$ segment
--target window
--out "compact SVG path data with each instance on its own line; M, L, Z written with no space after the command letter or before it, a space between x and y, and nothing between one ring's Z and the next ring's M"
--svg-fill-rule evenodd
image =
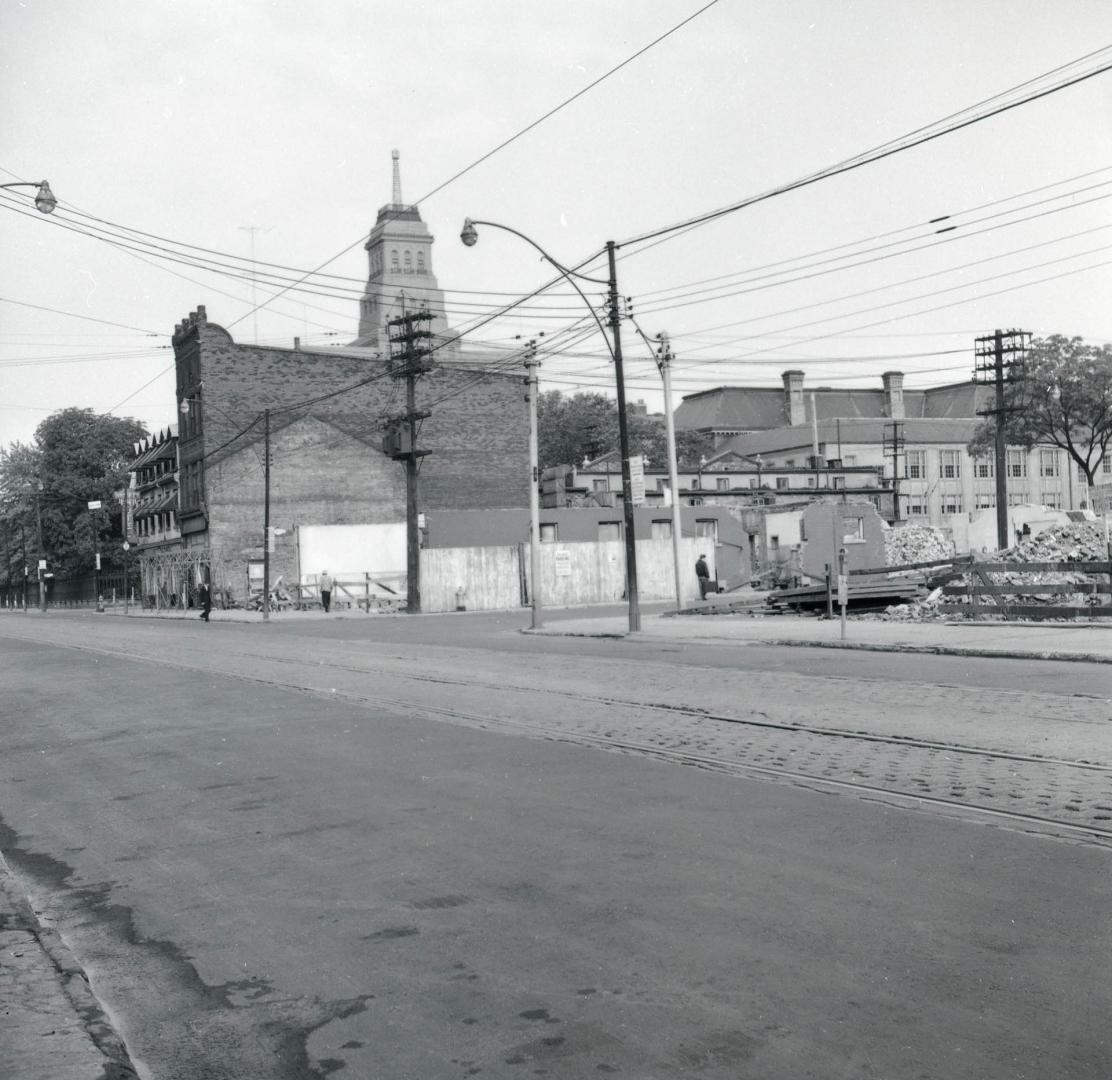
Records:
M962 452L958 450L939 450L940 469L939 474L941 479L957 479L961 477L961 460Z
M604 478L596 478L592 480L593 491L604 492L608 489L608 481Z
M417 270L420 274L425 272L425 257L423 251L417 251L416 258Z
M1013 490L1008 492L1008 506L1024 505L1030 502L1029 494L1024 488L1017 490Z
M960 493L943 493L942 498L941 509L943 514L958 514L963 513L963 501Z
M718 536L718 520L713 519L696 519L695 528L696 536L701 539L706 539L716 544Z
M665 519L663 520L653 520L651 524L651 536L653 540L670 540L672 537L672 521Z
M790 468L795 466L795 459L787 459L785 462L785 466Z
M1041 501L1044 506L1051 509L1062 509L1062 496L1060 492L1054 491L1043 491L1041 497Z
M620 541L622 535L621 530L621 522L598 522L598 540L602 542Z
M412 255L411 251L407 250L404 253L404 267L406 273L412 273Z
M975 509L990 509L996 506L995 492L978 492L975 496Z
M720 477L716 479L716 486L718 491L730 491L730 480L726 477Z
M807 486L810 488L816 488L816 478L813 476L807 476Z
M541 543L553 543L557 542L558 536L558 528L557 524L551 523L541 523L539 537Z
M1060 475L1059 466L1059 456L1057 450L1042 449L1039 454L1040 470L1041 477L1055 477Z
M906 467L906 478L911 479L926 479L926 451L922 450L908 450L905 455Z
M908 516L927 516L926 502L924 497L920 495L913 495L908 497L907 510Z
M837 476L833 478L833 487L837 490L844 489L846 485L845 476Z
M1027 474L1027 457L1025 451L1018 449L1007 449L1007 474L1008 478L1026 478Z
M749 479L749 486L752 490L758 488L758 482L757 478L753 477Z
M1112 454L1105 453L1102 459L1101 472L1104 474L1112 474Z
M775 478L775 484L777 489L786 489L789 485L789 478L787 477L780 476Z
M397 249L391 249L391 269L396 271L400 268L399 253Z
M978 479L993 479L995 476L995 464L993 459L989 457L977 457L974 462L974 476Z
M670 490L670 480L666 478L657 478L657 491L662 493Z

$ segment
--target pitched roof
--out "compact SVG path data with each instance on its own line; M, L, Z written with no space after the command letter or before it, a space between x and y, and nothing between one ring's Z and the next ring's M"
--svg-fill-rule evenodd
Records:
M787 425L789 419L784 388L723 386L684 397L675 412L676 430L713 431L762 431ZM992 392L990 387L964 382L923 389L903 389L905 418L970 418L988 403ZM819 420L865 418L889 418L884 388L837 388L826 386L805 387L803 393L805 414L810 418L812 395Z
M712 461L730 454L751 455L797 449L809 451L813 444L812 425L804 424L736 436L721 446ZM898 422L903 425L903 437L907 445L927 443L955 444L969 443L978 422L977 417L952 419L910 418ZM884 417L854 419L820 420L818 424L818 440L828 449L839 444L883 444L886 428L890 431L893 420Z

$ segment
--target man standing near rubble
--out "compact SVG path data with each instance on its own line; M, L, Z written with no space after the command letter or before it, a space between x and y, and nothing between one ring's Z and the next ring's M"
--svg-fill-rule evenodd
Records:
M695 570L698 581L701 599L705 599L706 595L710 588L710 574L705 554L700 554L695 565Z
M333 584L332 579L326 570L321 573L318 581L321 601L324 612L328 613L330 609L330 603Z

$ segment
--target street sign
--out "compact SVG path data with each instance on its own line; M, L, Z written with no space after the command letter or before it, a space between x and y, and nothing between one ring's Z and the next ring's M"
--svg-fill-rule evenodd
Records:
M98 510L102 508L102 500L90 500L87 505L89 510Z
M39 559L38 562L38 570L43 571L47 569L47 559Z
M100 572L101 569L101 556L98 551L95 555L95 569Z

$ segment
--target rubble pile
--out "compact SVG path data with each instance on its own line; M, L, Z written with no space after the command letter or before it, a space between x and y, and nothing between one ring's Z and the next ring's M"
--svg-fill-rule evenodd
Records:
M946 537L942 531L932 526L920 524L909 524L884 530L885 564L892 566L929 561L947 558L954 554L954 546L952 541Z
M1066 562L1107 562L1109 558L1103 527L1099 523L1082 522L1056 526L1005 551L980 557L980 561L1013 563ZM987 572L973 570L949 581L953 586L985 583L1019 586L1089 584L1106 580L1104 574L1076 571L1017 571ZM1108 597L1088 592L1044 593L1034 591L1030 593L1010 593L981 598L981 603L994 604L1004 615L1009 607L1060 606L1083 607L1095 602L1106 603ZM944 617L939 608L944 601L941 588L917 603L890 606L880 618L891 621L927 621ZM958 597L949 597L949 603L962 603Z
M1025 562L1073 561L1107 561L1109 557L1102 524L1095 522L1080 522L1055 526L999 554L1000 561Z

